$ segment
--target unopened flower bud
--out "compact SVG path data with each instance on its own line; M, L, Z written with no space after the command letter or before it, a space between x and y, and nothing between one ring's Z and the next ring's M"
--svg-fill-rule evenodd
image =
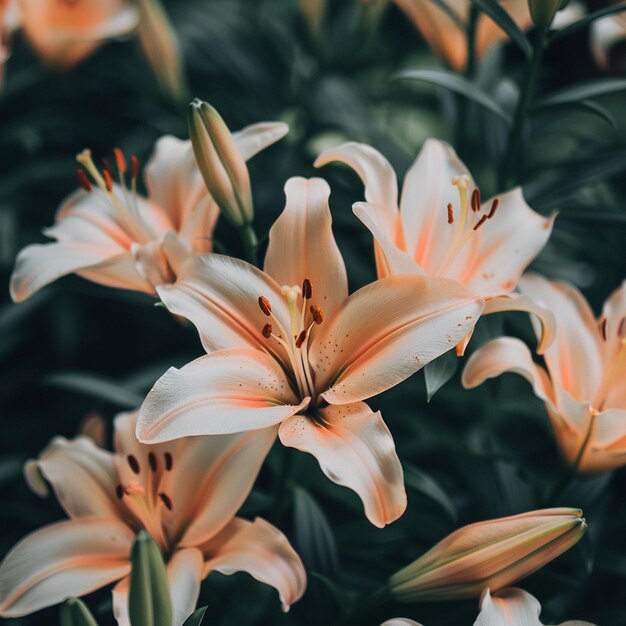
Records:
M132 568L130 578L128 606L130 621L132 625L153 626L171 626L173 617L168 581L165 566L158 546L147 532L142 530L138 534L131 551L131 558Z
M536 511L472 524L455 531L414 562L392 576L389 582L392 595L399 601L433 601L477 597L487 587L493 592L510 585L539 569L577 543L587 529L581 510L566 508L556 508Z
M253 206L249 175L245 160L240 152L232 135L218 112L208 104L197 99L190 104L188 118L189 131L196 159L208 190L220 208L222 214L236 227L241 228L251 223L253 219Z
M552 23L557 12L565 8L570 0L529 0L529 7L532 19L535 25L541 27L549 27Z
M80 600L76 598L70 598L61 606L60 613L60 626L98 626L96 621L85 604Z

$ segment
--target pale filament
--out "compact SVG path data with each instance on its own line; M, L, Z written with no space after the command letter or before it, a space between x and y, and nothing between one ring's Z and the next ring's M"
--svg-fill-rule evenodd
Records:
M454 237L444 258L434 273L437 277L443 275L449 268L457 254L462 250L474 234L485 222L493 217L498 207L498 199L494 200L488 213L484 214L472 223L471 216L475 213L477 217L481 209L480 192L476 187L470 196L469 191L470 179L466 174L452 179L452 184L458 188L459 197L458 226L455 222L455 216L454 207L451 203L446 207L448 215L448 222L454 230Z
M134 156L132 162L131 190L126 186L125 175L127 169L125 160L119 148L115 150L116 161L119 174L120 185L125 202L121 202L113 190L111 171L106 167L102 174L93 162L91 151L87 149L77 155L76 159L85 169L89 173L99 189L105 194L125 226L136 242L143 243L156 237L141 217L138 207L136 185L138 165ZM79 169L79 182L86 191L91 191L91 184L83 171Z
M323 322L323 312L319 307L309 304L312 294L312 286L310 280L305 279L303 287L286 285L281 288L281 293L286 298L289 317L289 330L284 326L271 310L271 305L267 299L263 297L259 298L259 304L262 311L272 320L273 324L266 324L262 333L264 337L273 339L282 346L286 353L293 372L300 395L314 397L314 384L312 371L308 356L308 340L312 326Z

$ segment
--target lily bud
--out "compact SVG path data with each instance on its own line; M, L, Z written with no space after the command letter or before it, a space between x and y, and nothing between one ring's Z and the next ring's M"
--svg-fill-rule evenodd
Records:
M217 111L207 103L196 99L189 105L188 118L189 132L197 162L208 190L220 208L223 215L238 229L250 224L253 219L253 207L249 173L244 159L230 131Z
M577 543L583 535L587 526L580 510L568 508L556 508L536 511L472 524L455 531L414 562L392 576L389 582L392 595L399 601L432 601L478 597L486 587L493 592L510 585L539 569Z
M535 25L541 27L549 27L551 24L557 12L565 8L570 0L529 0L529 7L532 19Z
M128 607L131 626L172 626L172 609L168 581L163 558L157 545L148 533L142 529L138 534L131 551L131 559L132 567L130 579Z
M85 604L80 600L76 598L70 598L61 606L60 613L60 626L98 626L96 621Z
M186 98L187 92L184 76L181 51L177 37L159 0L138 0L140 12L140 17L137 29L137 36L144 55L154 74L165 93L172 97L174 101L180 102Z

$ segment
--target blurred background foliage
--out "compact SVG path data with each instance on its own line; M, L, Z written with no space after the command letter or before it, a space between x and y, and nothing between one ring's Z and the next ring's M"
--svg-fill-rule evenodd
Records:
M542 621L552 624L574 616L604 626L626 625L626 471L575 480L556 500L548 495L565 474L542 405L524 382L508 375L472 391L463 391L456 376L427 404L423 373L373 401L371 406L382 409L405 467L409 509L399 521L382 531L367 523L356 495L325 480L312 457L286 449L274 449L244 510L244 515L262 514L283 529L303 557L310 575L307 595L284 616L273 591L242 574L230 578L213 573L204 585L200 605L208 604L211 624L377 624L397 614L434 626L472 624L478 610L476 601L369 608L361 602L390 575L461 524L551 505L582 506L590 531L577 547L523 583L543 604ZM212 102L233 130L260 120L285 120L292 129L287 138L251 161L258 235L264 236L284 205L282 184L290 175L316 175L311 163L322 148L350 139L367 142L382 150L402 176L427 136L452 140L486 195L497 192L495 175L505 130L500 120L485 109L470 104L461 142L454 121L460 98L430 85L393 78L404 69L443 67L402 13L383 0L177 0L164 3L181 41L191 95ZM20 474L23 461L39 453L53 435L74 436L87 416L100 415L109 423L117 411L136 407L153 382L169 365L181 365L202 352L194 330L174 320L150 299L69 277L47 288L26 303L15 307L3 287L0 311L0 418L0 486L2 490L0 554L26 533L63 515L53 499L41 501L29 492ZM44 240L40 230L51 223L61 199L75 188L74 155L89 146L97 157L109 157L115 145L145 162L157 137L167 133L186 138L185 107L173 104L161 93L133 37L108 43L70 73L43 68L18 33L0 99L0 271L6 287L16 252L27 243ZM626 100L623 92L596 98L606 116L575 106L552 109L532 118L523 167L514 173L532 207L543 214L560 211L550 243L533 266L538 272L579 285L596 310L626 275L624 247L626 224ZM352 290L375 277L370 236L352 214L351 203L363 197L362 185L349 170L330 166L321 173L331 184L335 231L346 260ZM603 76L590 56L587 29L559 40L547 53L540 75L539 94ZM507 44L493 51L480 67L478 81L505 110L510 110L524 59L516 48ZM509 314L481 319L470 349L504 331L533 341L527 315ZM101 624L112 624L108 591L87 599ZM223 222L215 237L229 253L240 256L237 239ZM57 608L9 623L25 625L57 623ZM279 473L289 464L289 491L277 507L273 495ZM624 46L614 48L613 68L624 67ZM604 4L589 0L590 10Z

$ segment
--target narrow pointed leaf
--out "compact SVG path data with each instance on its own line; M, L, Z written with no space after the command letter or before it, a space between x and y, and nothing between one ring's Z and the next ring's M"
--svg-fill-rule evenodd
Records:
M403 464L405 479L405 483L408 488L413 489L440 505L454 523L458 523L458 516L455 506L447 494L439 484L429 475L412 465L407 464Z
M400 79L406 79L415 80L432 84L447 89L460 95L476 103L492 112L509 124L511 123L511 118L507 112L500 106L490 94L486 92L476 85L465 78L453 72L444 70L408 70L396 76Z
M588 99L620 91L626 90L626 79L619 79L602 79L583 82L560 90L540 100L536 105L536 109L539 109L560 104L579 102Z
M44 382L49 385L73 391L104 400L121 407L134 409L141 405L143 397L116 381L95 375L76 372L62 372L46 376Z
M77 598L70 598L61 606L60 613L60 626L98 626L97 622L85 604Z
M204 618L207 611L208 607L205 606L197 610L185 620L183 626L200 626L204 624Z
M510 38L524 53L528 58L532 53L532 49L528 40L522 31L511 17L496 0L471 0L473 4L492 19Z

